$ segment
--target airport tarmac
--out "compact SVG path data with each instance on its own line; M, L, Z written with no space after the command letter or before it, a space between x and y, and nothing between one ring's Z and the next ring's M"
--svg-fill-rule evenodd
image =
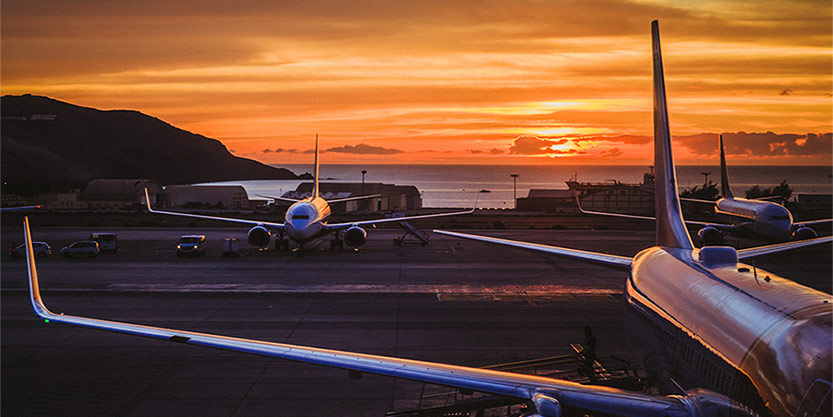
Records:
M570 353L569 342L582 342L584 325L591 325L597 335L599 356L614 355L639 363L621 321L621 294L626 274L536 253L433 235L428 246L393 246L397 230L368 230L368 243L355 251L333 252L316 247L304 254L246 251L245 229L118 229L120 253L92 259L63 259L55 255L38 263L44 301L52 311L202 332L473 366L479 366ZM348 371L44 323L36 318L29 307L25 262L3 259L0 280L2 291L2 415L225 416L382 416L388 411L414 408L420 397L421 383L369 375L353 381ZM532 230L477 230L469 232L630 256L653 243L652 231ZM755 261L757 266L829 293L831 285L831 244L824 244ZM51 243L56 254L60 247L99 231L86 228L40 228L33 223L33 238ZM175 243L182 234L207 234L208 244L205 258L176 258ZM223 237L239 237L244 254L239 258L220 257ZM2 248L23 242L20 228L3 228Z

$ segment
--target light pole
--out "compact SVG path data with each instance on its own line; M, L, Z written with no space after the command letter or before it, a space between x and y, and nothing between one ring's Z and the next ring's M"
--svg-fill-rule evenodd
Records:
M701 172L701 174L705 177L704 180L704 187L705 189L708 185L708 176L712 173L708 172Z
M363 170L361 171L362 177L362 181L361 194L364 195L365 193L365 176L367 172L367 170Z
M517 179L519 176L519 174L513 173L509 175L513 178L513 199L514 203L513 206L516 210L517 208Z

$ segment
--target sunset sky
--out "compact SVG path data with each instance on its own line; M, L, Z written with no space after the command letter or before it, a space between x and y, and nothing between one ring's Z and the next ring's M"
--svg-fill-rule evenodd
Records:
M734 164L830 164L833 125L833 14L830 1L680 1L604 0L570 1L249 1L42 1L3 0L1 17L2 95L32 93L94 108L138 110L186 130L221 140L234 154L268 163L310 163L315 134L320 133L323 163L628 164L647 164L652 159L650 20L660 20L671 123L679 163L716 164L716 134L726 132L727 151Z

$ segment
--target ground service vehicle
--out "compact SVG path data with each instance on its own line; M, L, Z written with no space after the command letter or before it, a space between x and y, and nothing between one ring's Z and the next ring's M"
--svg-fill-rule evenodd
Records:
M63 257L68 258L80 256L84 256L92 259L97 257L100 253L99 245L97 242L89 240L82 241L79 241L61 249L60 253Z
M89 240L95 241L99 243L100 252L103 253L108 252L117 253L118 249L118 242L117 235L113 233L94 233L90 235Z
M177 257L192 256L205 256L205 246L204 248L205 239L205 235L182 235L177 245Z

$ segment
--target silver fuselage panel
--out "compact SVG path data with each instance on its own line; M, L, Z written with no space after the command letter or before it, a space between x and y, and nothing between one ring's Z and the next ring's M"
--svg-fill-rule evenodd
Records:
M634 343L647 347L651 354L664 356L677 377L689 387L704 387L727 395L753 408L770 411L777 415L792 416L803 401L817 401L807 396L815 382L820 381L829 388L833 363L831 356L833 315L833 298L829 295L807 288L768 272L744 264L724 265L708 268L699 261L699 250L654 247L640 252L634 259L632 272L625 289L629 313L628 322L635 337L652 336L654 343Z

